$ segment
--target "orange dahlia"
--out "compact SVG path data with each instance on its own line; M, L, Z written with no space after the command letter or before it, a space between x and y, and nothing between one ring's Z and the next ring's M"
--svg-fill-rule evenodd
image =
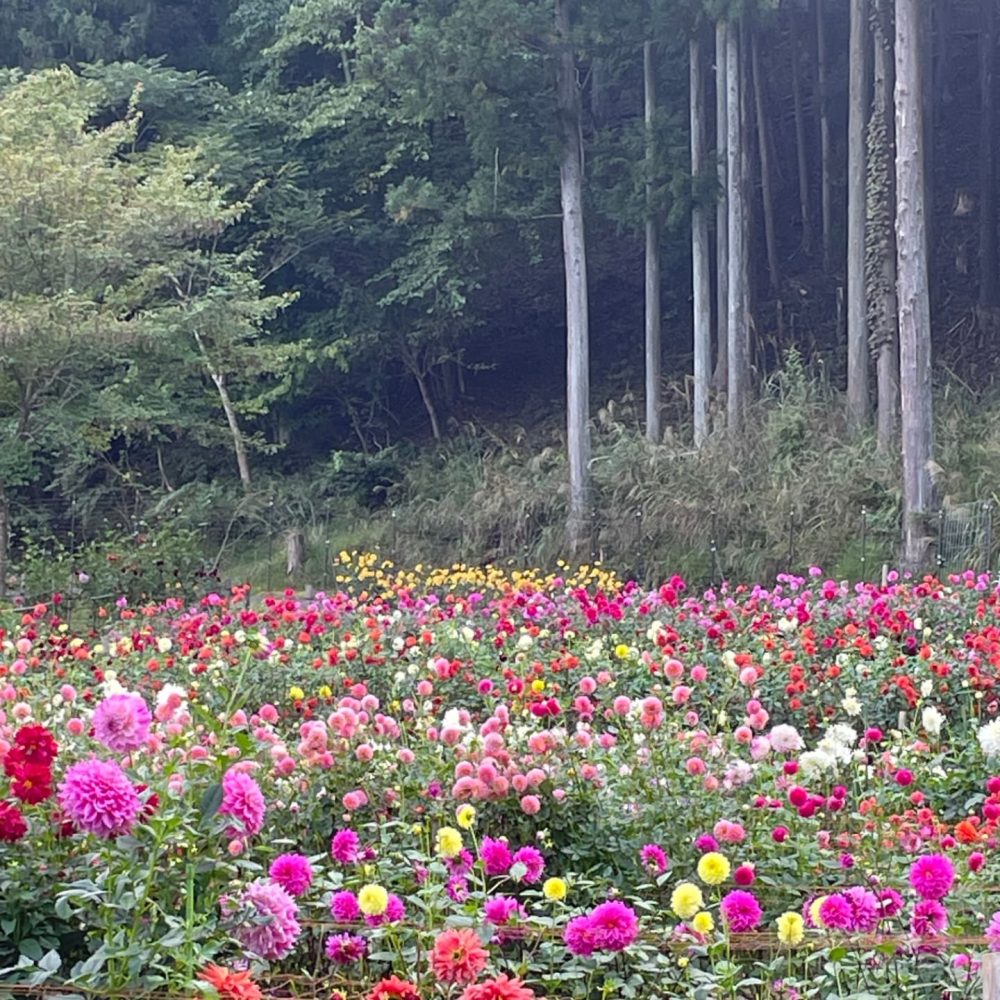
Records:
M251 980L251 974L247 971L236 972L216 965L208 965L199 974L199 979L206 983L213 988L221 1000L262 1000L262 994L260 988Z

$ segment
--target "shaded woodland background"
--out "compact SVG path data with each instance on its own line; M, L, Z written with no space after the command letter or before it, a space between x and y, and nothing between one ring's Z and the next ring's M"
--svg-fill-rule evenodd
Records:
M92 336L74 323L8 326L0 359L0 501L8 558L0 577L15 593L125 586L147 591L214 574L275 584L321 578L340 547L377 545L399 560L602 558L647 575L756 576L815 562L852 574L898 558L904 494L897 423L878 391L878 354L898 340L894 313L887 323L879 261L894 259L895 147L880 125L878 69L891 74L895 5L877 0L537 2L533 0L15 0L0 6L1 101L38 70L64 66L99 92L87 127L101 128L139 108L137 134L115 155L151 163L169 147L198 150L197 171L248 208L211 238L270 305L199 360L182 324L160 325L158 339ZM944 510L968 545L947 558L991 562L993 542L982 518L1000 475L1000 412L994 387L1000 343L997 183L997 0L899 0L917 14L927 259L934 403L933 508L921 512L933 529ZM727 342L719 337L718 232L735 180L719 172L717 38L720 23L739 39L745 208L745 397L733 411ZM566 456L567 326L560 168L574 133L579 144L589 287L589 437L582 525L568 545L565 527L574 510ZM692 224L706 221L708 393L696 400ZM850 142L861 124L864 287L850 284ZM645 270L651 246L659 254L656 403L652 412ZM849 318L861 310L864 393L848 395ZM703 86L701 167L692 169L692 80ZM851 11L862 49L862 76L851 88ZM10 278L0 293L14 311L26 292ZM71 225L74 206L62 204L45 225ZM20 239L16 211L5 232L10 248ZM165 303L143 300L149 316Z

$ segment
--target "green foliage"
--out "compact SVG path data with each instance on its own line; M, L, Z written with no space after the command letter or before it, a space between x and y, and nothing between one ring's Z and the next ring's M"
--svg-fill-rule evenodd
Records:
M4 449L4 481L9 487L46 473L70 491L119 439L161 440L187 433L201 443L225 440L228 433L211 411L218 406L216 375L221 373L238 412L260 414L287 389L286 368L300 345L261 342L260 329L288 300L288 296L266 296L256 275L257 257L252 249L228 251L221 240L248 210L249 202L230 200L197 149L144 141L139 89L129 99L123 117L97 125L111 96L102 83L62 69L10 80L0 105L0 329L0 429L11 447Z

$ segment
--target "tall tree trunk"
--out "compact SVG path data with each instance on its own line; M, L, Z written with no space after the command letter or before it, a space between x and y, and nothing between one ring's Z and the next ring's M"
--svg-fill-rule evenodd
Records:
M933 459L933 411L931 391L931 338L925 218L925 177L922 61L925 51L920 37L922 0L895 0L896 217L898 306L899 310L903 480L903 563L906 569L919 570L927 561L929 545L928 516L934 502L931 466Z
M780 289L780 272L775 227L770 158L770 154L763 75L760 71L757 32L752 28L750 35L752 70L760 172L766 253L770 288L775 293Z
M749 385L749 347L747 259L745 185L746 175L745 128L740 24L731 22L727 31L727 115L728 239L729 254L728 261L729 295L727 328L728 343L727 426L731 434L741 430L747 402Z
M708 404L710 375L711 297L708 227L708 215L700 191L695 199L692 213L693 344L694 352L694 447L700 447L708 435ZM705 92L702 65L701 40L697 35L689 41L690 84L691 173L696 184L702 179L706 163Z
M877 447L885 455L897 446L899 402L899 368L896 281L896 249L894 227L895 193L893 157L894 143L890 0L876 0L873 23L874 43L874 81L872 109L867 132L868 158L866 180L866 229L865 264L868 310L869 342L876 361L877 391Z
M814 0L816 20L817 96L817 107L819 118L821 169L821 203L823 261L828 273L832 266L832 161L829 111L825 13L825 0Z
M870 413L868 374L868 350L865 283L866 149L865 126L868 72L867 45L868 23L868 0L850 0L849 87L847 205L847 397L849 423L857 431L867 425Z
M801 232L801 245L803 253L810 254L812 247L812 224L810 200L810 186L808 164L808 150L805 129L800 63L800 48L798 26L798 13L793 6L789 11L790 41L792 57L792 83L796 144Z
M978 299L981 314L985 315L998 305L998 266L995 150L996 146L995 81L995 60L997 23L996 0L982 0L982 25L980 37L980 174L979 291Z
M713 378L714 388L720 393L726 390L728 379L728 237L727 137L728 133L726 64L726 46L727 22L721 19L716 23L715 32L716 131L716 152L719 192L716 208L716 347L717 355Z
M643 48L644 78L644 104L646 176L645 192L646 210L645 235L645 396L646 438L652 442L659 442L661 438L661 312L660 289L660 230L656 204L655 185L657 162L655 125L656 107L656 87L653 42L646 41Z
M581 105L571 27L572 0L555 0L555 28L560 47L557 69L557 86L561 136L560 175L563 245L566 295L567 359L567 436L570 482L569 515L567 525L567 547L572 558L584 557L587 539L590 483L588 287L583 207L583 154L581 128Z

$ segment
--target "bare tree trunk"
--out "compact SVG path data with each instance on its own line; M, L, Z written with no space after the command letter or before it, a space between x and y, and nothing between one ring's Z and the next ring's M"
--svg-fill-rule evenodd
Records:
M644 80L644 105L646 174L645 197L646 204L645 239L645 402L646 436L650 442L659 442L661 438L661 312L660 289L660 235L655 192L657 157L655 127L656 105L656 86L653 42L646 41L643 48Z
M583 206L583 154L581 130L581 106L571 28L571 0L555 0L555 30L561 47L557 67L558 102L562 137L560 177L564 263L566 290L567 360L567 431L570 483L569 515L567 525L567 544L571 557L583 557L587 539L590 481L588 288Z
M696 448L702 445L708 434L710 365L711 305L708 218L703 200L699 195L695 200L692 212L693 345L694 349L694 443ZM691 160L692 176L696 182L700 180L705 170L706 129L705 124L705 98L700 37L696 36L689 41Z
M867 56L868 0L850 0L848 161L847 196L847 399L849 424L857 431L867 425L870 413L865 275L866 160L865 109L869 68Z
M996 146L995 81L995 58L997 21L996 0L982 0L982 26L980 40L980 78L981 100L980 123L980 200L979 305L982 313L995 308L1000 302L998 294L998 266L995 150Z
M775 227L770 160L769 138L765 111L764 80L760 71L757 34L756 30L752 29L750 35L753 85L754 91L763 212L765 231L765 240L770 288L774 292L778 292L780 285L780 272Z
M716 346L717 356L713 379L714 387L717 392L725 391L728 380L728 249L728 208L727 153L728 120L727 111L726 48L727 21L721 19L716 23L715 34L716 128L716 153L719 188L719 194L716 207Z
M895 192L893 158L894 141L892 70L889 6L890 0L877 0L874 21L874 86L872 111L868 126L868 159L866 181L866 232L865 265L867 289L869 341L876 360L877 390L877 445L880 452L887 454L898 445L899 370L896 282L896 249L894 228Z
M437 442L442 440L441 428L436 406L425 374L416 367L412 369L426 411L430 422L433 439Z
M798 13L794 8L789 10L790 42L792 53L792 82L796 143L800 216L802 232L801 246L804 254L810 254L812 247L812 227L808 162L808 151L806 138L802 94L798 24Z
M236 412L226 387L224 375L213 370L210 374L211 378L217 389L232 437L240 480L245 490L250 490L252 483L248 455L245 443Z
M933 459L933 409L931 391L931 337L925 218L925 177L922 60L925 52L920 36L922 0L895 0L895 22L896 198L897 277L899 310L903 480L903 567L916 571L926 563L929 548L928 515L934 502L931 466Z
M830 122L829 118L825 10L825 0L814 0L816 20L817 66L817 107L819 116L821 159L821 193L822 239L824 267L829 271L832 265L832 176Z
M749 340L745 188L746 170L744 103L740 26L732 22L727 32L726 46L727 106L728 244L729 249L728 268L729 302L727 326L728 342L727 426L731 434L741 429L748 397L749 369Z
M209 356L200 333L195 331L193 336L208 373L219 394L221 402L233 440L235 454L241 483L245 491L249 491L252 484L248 454L236 411L227 389L224 374L216 369Z

